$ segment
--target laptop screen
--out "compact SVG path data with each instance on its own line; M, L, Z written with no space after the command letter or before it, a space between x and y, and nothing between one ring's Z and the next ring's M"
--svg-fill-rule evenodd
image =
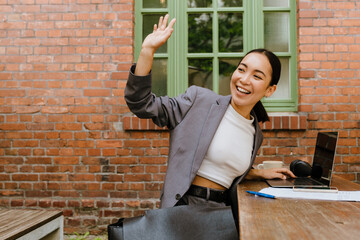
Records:
M333 169L337 140L338 132L320 132L318 133L312 169L311 177L316 179L327 185L331 184L330 183L331 177Z

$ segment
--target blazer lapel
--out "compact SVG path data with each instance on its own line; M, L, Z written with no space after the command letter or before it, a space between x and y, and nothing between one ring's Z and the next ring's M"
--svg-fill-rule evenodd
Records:
M199 140L197 149L194 157L192 169L190 177L190 181L194 178L205 156L209 146L222 119L225 113L230 102L231 96L221 96L211 107L205 122L203 126Z
M257 118L254 122L255 132L254 141L252 155L251 161L252 159L252 165L256 157L257 152L261 145L263 141L263 136L262 131L258 123ZM256 117L255 113L251 114L256 118Z
M250 170L251 170L252 166L254 163L257 153L257 152L261 146L261 145L263 141L263 136L262 131L258 123L255 113L252 111L251 115L255 118L254 123L255 131L253 147L251 158L251 161L249 167L245 173L241 176L235 179L230 188L233 189L233 186L235 186L240 183Z
M238 210L239 210L237 194L237 186L245 177L251 169L252 166L255 160L257 152L261 145L263 140L263 137L262 132L257 120L256 116L254 112L251 112L255 119L254 122L255 132L254 141L250 165L246 172L241 176L235 179L229 189L230 203L236 227L239 234L240 234L239 229L239 219Z

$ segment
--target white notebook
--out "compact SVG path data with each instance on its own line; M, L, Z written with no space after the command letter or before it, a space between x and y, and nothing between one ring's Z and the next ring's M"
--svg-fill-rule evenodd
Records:
M360 201L360 191L345 191L327 192L323 191L319 192L313 191L295 191L291 188L275 188L269 187L261 190L260 192L263 193L272 195L278 198L284 198L307 199L321 200L344 201Z

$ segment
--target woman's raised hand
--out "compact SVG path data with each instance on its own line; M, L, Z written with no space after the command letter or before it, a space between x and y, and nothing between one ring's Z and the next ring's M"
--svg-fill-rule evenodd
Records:
M168 18L169 20L169 15L167 14L166 13L165 17L161 16L157 25L155 24L153 28L153 32L146 37L143 42L142 47L153 51L153 53L168 40L171 35L173 31L173 26L175 23L176 19L172 19L167 27Z
M143 42L141 50L137 63L135 71L135 75L142 76L148 75L152 67L153 60L153 56L156 50L166 42L170 37L173 31L173 26L175 23L176 19L171 20L167 27L167 23L169 18L168 14L164 17L160 17L158 25L154 24L153 32L146 37Z

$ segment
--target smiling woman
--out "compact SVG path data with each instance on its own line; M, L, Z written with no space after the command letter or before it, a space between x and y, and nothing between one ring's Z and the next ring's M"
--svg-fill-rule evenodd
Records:
M267 114L260 101L264 97L270 97L275 92L280 76L281 68L281 64L278 58L271 52L265 49L254 49L245 55L239 64L238 68L234 72L231 78L230 87L232 97L231 104L237 112L246 118L250 119L250 111L257 105L256 111L255 112L259 119L259 121L267 121L268 117Z
M164 208L182 205L194 205L217 206L232 205L234 219L237 220L237 186L244 179L261 179L294 177L293 173L286 168L264 169L253 169L252 166L263 139L259 123L267 120L267 114L260 101L262 97L272 95L276 89L276 85L279 79L281 69L279 59L272 53L264 49L257 49L250 52L244 57L233 73L230 83L231 95L221 96L210 90L197 86L191 86L182 94L177 97L157 96L151 92L152 84L151 70L155 51L165 44L172 34L175 18L167 24L169 16L160 17L158 24L153 27L153 32L144 39L138 62L131 67L125 91L125 98L130 110L140 118L150 118L160 127L167 126L170 131L170 148L168 165L160 207Z

